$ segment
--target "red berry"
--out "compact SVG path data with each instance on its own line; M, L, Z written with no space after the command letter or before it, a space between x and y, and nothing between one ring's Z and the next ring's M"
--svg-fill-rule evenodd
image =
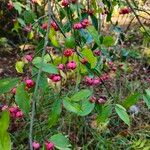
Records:
M62 6L67 7L68 7L69 3L69 1L67 0L62 0L62 4L61 2Z
M87 13L90 15L93 15L94 13L94 11L90 9L88 11L87 9Z
M63 64L59 64L58 67L59 70L64 70L65 66Z
M86 28L89 24L89 20L88 19L84 19L81 23L83 28Z
M27 89L28 88L32 88L35 84L33 80L32 79L29 79L25 80L25 81Z
M82 64L85 64L89 61L85 58L83 58L81 61Z
M65 57L68 57L73 55L73 49L65 49L64 54Z
M24 27L24 31L29 32L32 30L32 25L30 24Z
M95 56L100 56L101 55L101 51L99 50L94 50L93 52Z
M46 150L53 150L54 148L54 144L51 142L46 142L45 144Z
M16 88L13 88L11 91L11 93L15 95L16 93Z
M106 102L106 100L102 98L100 98L96 101L100 104L105 104Z
M74 5L77 1L78 0L71 0L71 1Z
M93 85L99 85L101 82L99 78L94 78L93 81Z
M87 76L86 78L85 76L85 82L89 85L93 85L93 78Z
M53 20L51 23L51 27L56 31L60 30L59 29L57 25Z
M43 30L47 30L48 26L48 24L47 23L43 23L42 26L41 26Z
M33 4L34 3L37 3L37 0L31 0Z
M13 2L11 1L7 3L7 6L8 10L12 10L14 7Z
M32 145L34 149L34 150L38 150L40 148L40 144L39 143L34 141L32 144Z
M73 29L77 29L78 30L83 28L82 24L80 23L76 23L73 25Z
M97 97L94 96L90 97L90 101L91 103L95 103L96 102L96 98Z
M23 116L23 112L22 111L18 111L16 114L16 118L22 118Z
M54 82L59 82L61 80L61 76L57 74L52 74L48 77Z
M31 62L33 58L33 56L31 55L25 55L25 59L29 62Z
M70 61L72 62L68 62L67 65L67 69L71 69L72 70L76 69L77 65L75 61Z

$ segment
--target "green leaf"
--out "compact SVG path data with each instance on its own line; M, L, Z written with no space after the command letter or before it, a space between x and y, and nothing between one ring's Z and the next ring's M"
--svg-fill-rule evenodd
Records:
M27 39L31 39L30 40L34 38L34 31L30 31L27 36L29 38Z
M126 108L128 108L135 104L137 102L140 95L140 93L136 92L132 94L127 97L123 103L123 106Z
M65 46L68 48L74 48L76 43L75 44L75 40L74 37L67 37L65 40Z
M103 39L103 43L102 44L107 47L113 46L115 42L112 36L105 36Z
M69 97L65 97L67 98L64 98L63 102L63 106L69 111L74 113L78 113L81 109L81 107L78 103L72 102L70 98Z
M42 71L49 73L56 74L58 74L58 70L57 67L52 64L48 63L43 63L42 67ZM36 64L36 67L39 68L40 68L40 65L42 64Z
M86 89L83 89L73 95L71 98L71 100L76 102L87 98L92 95L92 92L90 90Z
M10 79L11 78L8 78L0 80L0 94L2 94L8 92L13 88L15 87L19 80L18 78Z
M31 11L26 11L28 10L24 11L23 16L26 23L27 24L34 23L35 18L36 20L36 15Z
M95 104L90 102L89 99L89 98L83 100L78 102L77 104L77 102L73 102L70 98L66 97L67 98L64 98L63 102L63 106L69 111L75 113L80 116L85 116L89 114L90 112L91 114L91 112L94 108Z
M58 72L58 70L56 66L52 64L44 62L43 61L42 68L43 73L44 72L57 74ZM41 66L41 61L42 63L41 57L36 57L33 61L32 63L38 68L42 67Z
M129 126L130 126L130 119L127 113L125 108L122 106L118 104L116 104L115 107L116 112L121 119Z
M0 121L0 132L1 134L7 131L7 130L9 126L9 112L7 111L2 111Z
M150 89L146 89L145 92L144 96L143 94L143 99L148 107L149 110L150 108Z
M46 54L44 57L44 62L46 62L46 63L52 60L51 59L51 58L49 54Z
M39 82L39 87L41 91L42 89L42 92L46 92L46 88L48 88L49 87L47 77L45 74L46 73L41 73L40 79ZM32 67L32 72L33 80L36 82L37 77L38 73L38 69L34 67Z
M30 98L27 91L25 89L25 84L21 83L17 88L16 91L15 100L19 107L23 112L26 116L29 112L30 110Z
M98 30L98 22L97 18L93 15L90 15L92 22L92 23L96 30Z
M53 135L50 139L51 142L54 143L55 147L60 150L71 150L70 146L71 148L71 146L69 142L68 138L67 138L62 134L61 133Z
M19 18L17 18L18 22L22 25L20 26L25 26L25 23L23 19Z
M95 67L97 63L97 59L93 54L93 53L90 49L84 48L86 49L83 49L82 53L85 58L87 59L91 66L91 68L94 68Z
M58 120L62 110L62 104L61 100L56 100L58 101L55 101L52 107L51 113L50 113L48 121L48 127L50 128L55 125Z
M11 140L10 136L8 132L4 132L6 133L0 134L0 150L11 150Z
M10 136L7 131L8 130L10 118L9 117L9 112L8 111L4 111L1 113L0 124L0 150L11 150L11 141Z
M148 96L150 97L150 89L146 89L145 91Z
M13 4L15 9L17 10L19 14L21 14L22 8L23 5L19 2L14 2Z
M52 27L50 30L49 36L49 40L50 38L51 42L53 45L54 46L59 48L60 47L60 43L59 45L57 38L56 40L56 32Z
M88 26L90 27L87 27L88 32L89 32L98 46L101 46L100 36L96 29L92 26Z
M17 63L16 61L15 67L18 73L23 73L24 62L22 61L18 61Z
M104 106L102 107L100 112L97 117L97 121L103 123L108 121L108 119L112 112L112 109L110 105L106 106Z
M150 108L150 96L146 95L143 95L143 99L146 104L148 107L149 110Z

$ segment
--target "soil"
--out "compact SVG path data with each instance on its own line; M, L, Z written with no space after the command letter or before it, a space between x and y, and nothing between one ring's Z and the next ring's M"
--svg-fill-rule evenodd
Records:
M15 64L19 57L19 54L18 56L17 50L13 49L13 51L9 53L1 53L0 56L0 78L13 77L19 76L18 75L18 74L15 69Z

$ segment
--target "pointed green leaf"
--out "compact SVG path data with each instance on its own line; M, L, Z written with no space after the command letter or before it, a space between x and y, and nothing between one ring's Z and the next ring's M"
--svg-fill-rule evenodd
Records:
M62 104L61 100L56 100L58 101L55 101L52 107L52 108L51 112L49 116L48 123L49 128L50 128L55 125L58 120L62 110Z
M11 150L11 140L10 136L8 132L4 132L6 133L0 134L0 150Z
M56 74L58 73L58 70L56 66L52 64L44 62L48 60L45 60L42 65L42 70L44 72ZM40 68L41 67L41 63L42 63L41 57L36 57L33 61L32 63L38 68Z
M83 89L73 95L71 98L71 100L76 102L84 99L87 98L92 95L92 92L90 90L86 89Z
M122 106L118 104L116 104L115 107L116 112L121 119L129 126L130 126L130 120L129 116L126 111L126 109Z
M22 61L18 61L17 63L16 61L15 67L18 73L23 73L24 62Z
M70 146L71 147L70 141L69 143L68 137L67 139L63 134L60 133L58 134L53 135L50 139L51 142L54 143L55 147L60 150L71 150Z
M91 66L91 68L94 68L95 67L97 63L97 59L93 54L93 53L90 49L84 48L86 49L83 49L82 53L85 58L87 59Z
M143 99L146 104L148 107L149 110L150 108L150 96L146 95L143 95Z
M8 78L0 80L0 94L2 94L8 92L13 88L15 87L19 80L18 78L10 79L12 78Z
M30 98L27 91L25 90L25 86L22 82L17 88L16 91L15 100L19 107L23 112L26 116L29 112L30 110Z
M101 110L97 117L97 121L103 123L103 122L107 122L110 115L111 115L112 111L112 109L110 105L106 106L102 106Z
M7 111L2 111L0 121L0 133L3 134L1 133L6 132L9 126L9 112Z
M102 44L107 47L113 46L115 42L112 36L105 36L103 39L103 43Z
M65 99L64 97L63 103L64 107L69 111L75 113L80 116L85 116L89 114L94 108L95 104L90 102L89 99L90 98L83 99L82 101L76 102L72 101L70 98L66 97Z
M136 102L140 99L138 99L140 95L140 93L136 92L132 94L127 97L123 103L123 106L126 108L128 108L135 104L136 104Z

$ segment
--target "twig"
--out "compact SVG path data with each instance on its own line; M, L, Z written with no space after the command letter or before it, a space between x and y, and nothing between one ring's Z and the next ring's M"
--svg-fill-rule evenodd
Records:
M138 8L132 8L138 11L141 11L147 13L149 16L150 14L148 11L150 11L150 10L146 10Z
M126 33L130 27L132 23L135 18L134 16L130 21L125 31L123 32Z
M130 8L134 14L139 23L149 37L150 35L144 26L139 18L139 17L136 13L134 9L130 3L129 0L125 0L127 4Z
M48 0L48 27L47 32L45 37L45 41L42 54L42 58L41 65L39 69L36 81L36 84L35 89L33 94L32 103L32 108L30 120L30 125L29 138L30 150L33 150L32 144L33 140L33 127L34 121L35 111L36 103L38 92L38 90L40 78L42 71L42 67L44 60L44 56L46 52L46 48L48 43L48 36L50 29L51 15L50 15L51 13L50 0Z

